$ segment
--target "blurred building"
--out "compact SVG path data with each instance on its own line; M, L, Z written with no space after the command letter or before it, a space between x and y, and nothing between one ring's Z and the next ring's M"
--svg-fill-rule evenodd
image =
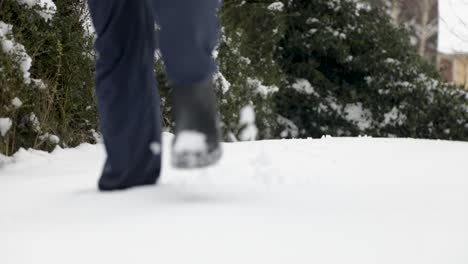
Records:
M425 57L432 62L436 64L437 58L439 19L439 11L438 0L369 0L372 2L385 6L389 15L393 20L395 24L403 24L411 31L411 41L420 55Z
M462 86L468 90L468 53L457 53L453 54L439 54L438 59L438 66L441 73L444 79L449 82Z
M441 74L446 81L452 83L462 86L468 90L468 53L439 54L438 49L438 34L440 17L439 16L439 0L369 0L372 2L385 6L389 15L395 23L399 25L403 24L412 32L412 43L415 47L420 55L425 57L431 62L436 64Z

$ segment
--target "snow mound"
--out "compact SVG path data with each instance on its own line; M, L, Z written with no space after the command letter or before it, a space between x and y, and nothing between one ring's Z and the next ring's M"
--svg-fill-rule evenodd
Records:
M188 172L173 170L169 165L169 155L164 155L164 166L159 185L106 194L97 193L96 184L105 156L103 146L85 144L73 149L57 149L51 154L30 150L21 150L0 167L0 264L45 263L52 264L119 263L285 263L432 264L467 264L468 260L468 143L404 139L339 138L265 141L224 144L225 157L216 168ZM169 151L171 135L164 134L163 152Z

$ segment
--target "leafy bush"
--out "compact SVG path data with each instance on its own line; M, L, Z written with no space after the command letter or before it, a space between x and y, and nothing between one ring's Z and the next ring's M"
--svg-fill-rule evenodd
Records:
M4 48L0 50L0 87L1 91L0 106L0 117L3 121L5 133L0 139L0 153L11 154L20 147L27 148L31 147L49 150L59 144L63 146L74 146L80 143L94 141L93 132L98 127L93 92L93 67L92 38L84 32L83 21L86 10L82 1L63 0L57 1L56 14L36 5L30 8L13 0L3 0L1 4L2 35L0 37Z
M346 0L316 0L314 1L284 1L284 14L287 18L284 38L277 44L281 47L277 60L283 72L287 77L275 99L277 113L291 120L296 125L300 137L319 137L327 134L337 136L355 136L364 134L380 137L405 137L468 140L468 98L465 92L443 83L434 68L419 57L409 41L408 33L402 28L396 28L383 11L361 2Z
M258 1L226 0L220 14L222 29L220 44L214 54L220 65L215 77L223 127L226 139L236 141L257 138L344 136L363 135L468 140L468 96L466 92L441 82L437 71L417 55L404 28L395 28L383 11L356 0L304 0ZM20 147L50 150L58 144L65 147L94 141L98 123L93 92L94 56L92 46L93 38L82 26L88 22L84 0L65 0L56 2L56 12L51 12L38 6L29 7L19 4L17 0L2 0L0 4L0 90L0 152L9 155ZM159 60L154 64L162 100L164 127L172 128L169 84L165 76L163 63ZM256 112L257 129L253 124L252 109Z
M256 123L259 129L259 138L270 138L275 137L276 125L276 115L272 108L274 94L279 90L278 85L283 76L274 58L277 47L276 43L280 41L283 29L282 24L283 16L278 15L278 13L268 9L268 5L263 2L248 5L241 1L225 1L220 17L223 26L218 56L220 73L217 77L219 90L220 106L225 131L233 138L247 139L241 135L245 127L240 120L246 118L240 113L245 113L245 107L254 107L256 114Z

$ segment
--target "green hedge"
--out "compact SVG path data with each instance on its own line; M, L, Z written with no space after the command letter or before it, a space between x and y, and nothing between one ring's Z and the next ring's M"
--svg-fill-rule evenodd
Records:
M97 118L93 92L93 68L92 37L86 34L82 26L86 10L84 5L79 1L64 0L56 2L57 11L52 20L46 21L38 13L39 7L29 8L13 0L2 0L1 5L1 14L0 21L12 25L12 32L2 38L23 45L25 50L32 60L32 66L29 70L31 82L24 78L24 72L21 68L21 63L24 59L23 55L5 51L0 49L0 86L1 91L0 104L0 118L10 118L12 125L6 135L0 138L0 152L4 154L12 154L20 147L50 150L58 144L62 146L75 146L83 142L94 142L93 132L97 130ZM18 102L23 103L18 108ZM17 102L15 107L13 101Z
M396 28L382 10L354 1L339 1L315 0L313 1L285 1L285 11L287 28L284 37L279 44L282 48L278 56L278 63L288 78L276 98L276 111L293 121L298 127L301 137L319 137L326 134L337 136L355 136L364 134L379 137L405 137L462 140L468 140L468 98L466 92L443 83L434 67L418 56L414 48L410 44L408 34L403 28ZM300 79L308 80L313 88L312 92L298 92L296 88Z
M255 109L258 138L345 136L365 135L388 137L405 137L468 140L468 97L465 91L443 83L434 67L419 57L409 42L408 31L393 26L383 10L353 0L254 1L226 0L220 13L222 32L220 43L213 55L219 61L219 71L215 76L225 138L232 141L248 139L243 132L252 130L252 124L244 121L241 113ZM20 5L14 0L2 0L1 5L0 21L13 26L10 34L4 35L2 39L22 44L33 63L25 77L28 59L20 54L0 51L0 123L11 122L11 127L0 139L0 153L10 155L20 147L50 150L58 144L65 147L95 141L98 124L93 91L94 54L92 47L93 37L82 27L88 20L83 0L56 1L57 11L52 20L46 21L40 16L38 7L30 8ZM173 127L170 104L170 88L164 73L164 64L159 60L154 64L162 99L164 126L169 130Z

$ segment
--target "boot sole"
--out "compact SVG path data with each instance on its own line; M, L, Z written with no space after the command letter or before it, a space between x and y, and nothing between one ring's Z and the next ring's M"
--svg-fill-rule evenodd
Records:
M193 153L189 152L179 153L172 153L171 163L174 168L181 169L197 169L204 168L215 165L217 163L218 163L222 156L222 151L220 147L213 151L206 153Z

